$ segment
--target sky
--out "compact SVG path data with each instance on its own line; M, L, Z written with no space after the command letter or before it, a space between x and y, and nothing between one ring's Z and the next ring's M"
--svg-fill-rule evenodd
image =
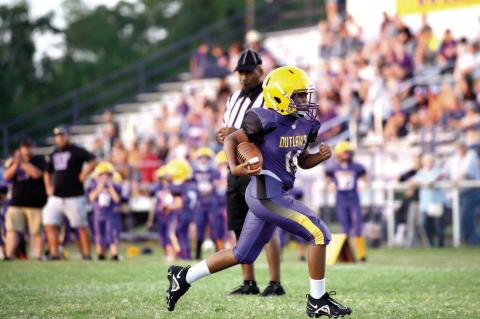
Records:
M65 49L65 40L62 35L55 34L51 32L40 33L34 34L34 40L36 48L36 52L34 56L34 61L37 62L44 56L48 56L54 58L58 58L64 55ZM64 0L29 0L25 1L30 5L30 13L32 18L36 18L53 11L54 13L53 25L56 27L61 28L65 27L65 22L64 15L61 9L61 4ZM93 8L99 5L105 5L109 7L115 6L120 0L82 0L88 7ZM9 5L19 2L19 0L0 0L0 4L5 4ZM136 2L136 0L126 0L129 2Z

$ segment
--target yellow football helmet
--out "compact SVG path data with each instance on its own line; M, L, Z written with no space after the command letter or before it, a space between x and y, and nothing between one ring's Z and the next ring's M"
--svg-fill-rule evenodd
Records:
M185 181L192 176L192 169L188 161L184 159L177 159L172 161L167 165L167 170L169 175L174 183L181 183Z
M212 158L214 157L214 153L213 150L208 147L199 147L195 152L195 156L196 158L203 157L207 157Z
M318 104L311 102L312 95L315 91L314 85L306 73L302 70L293 66L284 66L271 71L266 77L262 85L264 98L266 107L274 110L283 115L293 114L294 115L307 116L314 119L318 110ZM304 97L302 102L296 101L296 95Z
M164 166L160 166L155 172L155 176L157 179L161 179L167 177L168 173L168 169L167 165L162 165Z
M354 149L352 144L350 142L346 141L341 141L335 146L334 150L337 155L341 154L345 152L353 152Z
M215 158L215 160L217 164L218 165L222 164L226 164L227 162L227 157L225 151L221 150L223 151L218 152Z
M93 172L94 177L96 177L102 174L113 174L115 171L115 169L113 165L109 162L105 161L100 161L96 166Z

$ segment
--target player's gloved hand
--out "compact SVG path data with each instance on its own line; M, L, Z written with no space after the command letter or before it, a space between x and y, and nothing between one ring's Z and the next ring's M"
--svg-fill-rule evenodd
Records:
M321 156L322 162L328 160L332 155L331 149L330 148L327 144L323 143L322 142L319 146L319 152L318 152Z
M261 167L258 168L253 170L248 167L251 165L249 162L244 162L244 163L236 165L232 167L230 167L230 172L231 170L232 175L239 176L251 176L256 175L261 172Z

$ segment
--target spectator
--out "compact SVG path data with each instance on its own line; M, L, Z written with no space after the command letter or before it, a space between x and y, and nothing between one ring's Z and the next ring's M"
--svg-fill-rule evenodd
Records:
M459 122L458 128L465 133L465 141L468 148L473 150L479 153L480 149L480 114L478 114L477 109L475 104L469 101L466 105L466 114Z
M477 153L472 150L468 150L467 146L463 143L458 143L457 152L451 159L448 167L450 180L457 185L465 180L480 180L480 162ZM461 230L461 237L464 242L469 245L478 245L479 241L477 233L475 216L479 201L480 191L477 189L460 189L460 202Z
M385 139L388 140L396 139L398 137L406 136L408 132L406 126L408 118L406 112L402 111L400 103L396 97L391 99L392 112L386 123L384 133L385 131Z
M7 231L6 242L6 253L8 258L14 258L18 243L20 234L25 235L25 227L28 226L33 255L37 259L41 259L42 240L41 231L41 208L45 205L47 198L43 178L43 173L46 167L45 157L32 154L32 142L26 138L20 144L20 148L14 153L13 162L6 170L4 174L4 178L12 182L12 195L10 203L6 213L6 227Z
M206 70L208 66L209 60L209 46L205 43L201 43L192 57L190 61L190 71L192 78L196 79L203 78L205 75Z
M104 157L110 157L114 141L119 137L119 128L118 124L113 119L112 112L106 111L103 115L103 119L104 123L102 129L103 138L104 142Z
M116 170L122 174L122 176L128 176L128 153L124 147L123 144L120 139L115 139L113 146L112 152L111 159L112 164L115 166Z
M234 72L234 70L237 64L237 62L243 50L242 46L240 42L234 42L229 48L229 53L228 51L229 57L229 68L231 72Z
M421 218L418 205L419 197L418 190L409 183L406 190L405 195L397 212L397 216L396 220L399 224L399 229L401 224L406 225L406 235L404 240L399 240L396 242L403 246L410 247L414 247L420 234ZM409 181L418 173L421 168L421 156L414 156L413 161L413 166L398 177L398 182L405 182ZM400 229L396 232L401 233Z
M441 171L439 167L435 166L433 154L425 154L422 158L422 167L418 172L413 179L415 184L419 189L419 206L422 216L424 228L430 245L432 247L444 247L444 227L443 204L444 199L443 192L434 185L441 178Z
M453 36L450 29L447 29L444 34L443 38L440 44L438 59L438 62L444 71L453 71L455 65L457 54L457 41L453 39Z
M215 61L214 66L213 64L212 68L209 73L209 76L220 77L228 75L230 73L229 68L229 62L227 53L219 46L216 46L212 48L211 54Z
M138 181L140 180L139 172L140 162L140 156L138 146L138 142L137 140L133 140L131 144L129 151L128 149L127 161L130 169L131 177L133 180Z
M139 165L140 179L140 183L145 185L152 183L155 179L155 170L160 166L160 162L158 156L154 153L153 149L153 145L152 141L148 140L144 141L140 144L139 153Z
M50 254L51 259L55 260L59 259L58 246L58 228L63 224L63 215L67 217L71 227L77 228L78 232L79 246L84 260L91 260L90 251L90 244L87 226L87 220L86 201L83 183L95 166L95 156L84 149L74 144L70 143L68 129L64 126L59 126L54 129L55 144L55 149L49 156L49 160L44 177L45 185L48 196L48 200L43 210L43 223L45 227ZM82 166L86 163L85 167Z
M98 158L105 158L106 156L105 147L108 146L104 143L104 139L100 136L96 136L94 139L93 144L91 148L93 154Z
M159 158L162 162L166 162L167 158L169 154L169 150L167 141L167 137L165 133L164 135L163 133L159 135L158 136L157 138L156 142L157 140L156 146L157 144L157 153Z

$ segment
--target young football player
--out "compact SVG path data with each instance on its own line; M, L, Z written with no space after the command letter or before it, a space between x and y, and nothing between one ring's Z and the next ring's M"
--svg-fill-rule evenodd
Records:
M155 173L158 183L154 184L150 190L155 199L154 210L154 218L156 222L156 228L160 243L164 250L164 256L167 261L171 261L175 259L176 253L179 249L175 231L176 215L172 212L171 207L174 203L174 198L171 193L170 188L170 182L169 169L168 164L159 168ZM153 222L152 218L148 218L151 220L146 224L150 224Z
M219 213L217 199L215 192L215 182L218 178L219 174L218 170L213 165L214 152L208 147L199 147L195 153L195 159L193 167L193 174L197 187L197 191L198 197L197 206L194 213L194 217L196 228L197 243L196 248L196 259L201 259L201 249L205 236L207 226L209 226L211 234L211 238L214 242L217 251L223 249L223 229L220 225L218 214Z
M216 154L215 159L219 173L217 180L215 182L216 193L218 206L218 224L220 235L223 240L226 240L227 229L226 218L226 213L227 199L226 195L227 191L227 184L228 166L227 159L226 155L224 151L221 151Z
M190 242L189 227L191 220L192 212L189 206L192 199L189 193L191 190L191 185L187 182L193 173L190 165L186 159L177 159L172 161L168 165L168 170L171 182L169 187L174 200L175 205L170 213L175 214L177 220L175 232L179 247L179 251L177 253L177 257L187 260L191 259Z
M285 193L293 187L297 166L306 169L313 168L331 156L331 151L327 145L321 143L318 152L311 153L307 150L308 144L315 141L320 124L316 119L317 104L311 103L311 96L314 90L310 80L304 71L296 67L287 66L275 69L264 79L263 88L266 108L251 109L246 115L241 129L231 134L225 139L224 148L227 155L230 170L233 175L252 176L245 195L249 210L240 238L234 248L220 251L191 267L171 266L168 270L169 287L167 291L167 309L173 311L178 300L190 287L192 283L204 277L241 263L253 263L278 226L305 239L308 244L308 267L310 279L310 292L307 296L307 315L311 317L326 316L341 316L350 314L351 310L331 298L333 294L325 291L325 272L326 246L332 238L327 227L312 210ZM248 162L238 164L235 154L237 144L252 141L260 150L264 157L263 167L251 170Z
M113 179L113 175L115 171L113 165L108 162L101 162L96 165L93 174L94 178L89 186L87 190L89 199L92 204L93 210L94 234L95 239L96 251L99 260L105 260L105 253L104 248L109 246L112 260L118 260L118 245L119 241L118 222L116 215L118 215L118 207L121 201L121 190L120 185L114 183Z
M361 261L366 261L366 244L363 235L363 217L359 194L357 189L358 179L366 177L366 170L362 165L353 161L353 146L348 141L342 141L335 146L335 154L337 158L337 162L326 169L326 175L334 181L336 188L336 211L337 219L342 226L343 232L349 236L353 236L354 245L356 249L358 257Z

